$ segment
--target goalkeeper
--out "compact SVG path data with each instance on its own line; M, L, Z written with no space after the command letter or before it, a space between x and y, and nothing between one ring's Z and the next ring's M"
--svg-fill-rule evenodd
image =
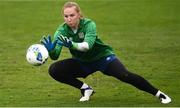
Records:
M87 84L76 78L85 78L89 75L97 71L99 71L106 75L115 77L119 80L132 85L140 90L147 92L159 98L161 103L166 104L171 102L171 99L164 93L150 84L149 82L142 77L136 74L129 72L116 56L113 51L111 47L103 43L98 37L95 22L82 16L80 8L78 4L74 2L66 2L63 7L62 12L64 19L64 23L58 27L54 35L54 41L52 41L50 36L42 38L41 43L46 47L49 52L49 55L52 60L57 60L60 55L62 47L66 47L69 48L71 55L72 53L72 58L57 61L52 64L49 68L49 72L50 76L59 82L67 84L76 88L80 90L82 94L82 96L79 101L83 102L84 101L88 101L94 92L93 88Z

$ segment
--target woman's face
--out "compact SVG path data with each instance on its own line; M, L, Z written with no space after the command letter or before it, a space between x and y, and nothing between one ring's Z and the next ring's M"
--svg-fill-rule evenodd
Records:
M64 15L64 20L67 24L68 25L72 28L77 29L79 22L80 18L80 14L76 11L76 7L74 6L70 7L65 8L63 12L64 12L63 15L64 13L63 17Z

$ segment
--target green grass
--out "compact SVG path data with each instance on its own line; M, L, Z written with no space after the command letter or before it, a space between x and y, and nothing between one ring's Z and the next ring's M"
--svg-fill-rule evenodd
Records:
M180 88L180 72L180 24L180 16L179 12L180 2L179 0L107 0L94 0L88 1L78 0L85 16L90 18L96 21L99 35L103 41L111 45L114 49L117 55L129 70L142 76L158 88L170 95L172 98L172 103L167 105L163 105L158 102L158 99L127 84L121 82L111 77L106 76L99 72L92 75L85 79L81 79L93 87L97 93L93 96L91 101L83 103L78 102L80 95L79 90L55 81L47 74L48 67L53 61L49 59L47 63L39 67L34 67L27 63L25 57L26 50L31 44L38 43L43 35L53 34L59 24L63 22L60 11L64 1L59 0L47 1L40 0L36 1L22 1L10 1L0 0L0 62L0 106L6 106L10 107L13 106L20 107L18 106L29 107L33 106L40 107L47 106L52 107L65 106L104 107L108 107L112 106L117 107L127 106L131 107L134 106L139 107L143 106L154 107L166 107L164 106L175 107L180 106L180 96L179 92ZM70 57L68 50L64 48L62 53L60 59Z

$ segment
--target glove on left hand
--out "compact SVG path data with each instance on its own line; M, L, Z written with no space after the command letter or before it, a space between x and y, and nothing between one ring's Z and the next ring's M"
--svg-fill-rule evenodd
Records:
M66 37L65 37L62 35L61 35L57 37L58 41L57 44L62 45L68 48L69 48L73 47L73 42Z

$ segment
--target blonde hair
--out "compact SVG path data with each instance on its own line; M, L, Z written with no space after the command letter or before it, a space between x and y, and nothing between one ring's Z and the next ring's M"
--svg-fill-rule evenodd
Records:
M81 12L80 6L75 2L69 1L70 2L66 2L63 6L62 10L62 14L65 8L73 7L74 6L76 11L80 14L81 18L83 18L83 16Z

